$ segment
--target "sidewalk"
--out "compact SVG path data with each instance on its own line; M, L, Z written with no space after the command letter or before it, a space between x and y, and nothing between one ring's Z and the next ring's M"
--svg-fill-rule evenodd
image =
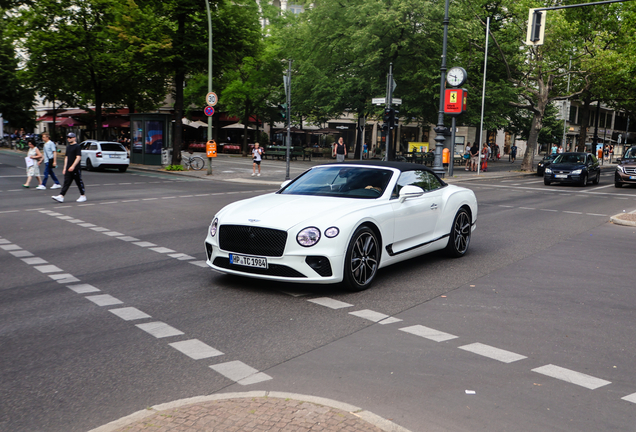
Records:
M263 432L267 431L288 432L410 432L405 429L372 413L355 406L323 398L280 392L253 391L241 393L230 393L190 398L155 406L135 413L95 429L89 432L137 432L150 430L160 432L217 432Z
M252 163L251 158L246 158L236 155L219 154L212 162L213 174L207 176L207 160L204 153L194 154L206 158L206 167L200 171L165 171L162 167L134 164L129 165L131 169L154 172L159 172L208 180L215 180L256 184L280 185L285 180L286 164L285 160L264 160L261 164L262 175L258 177L252 177ZM448 168L445 168L446 173L443 179L448 183L453 183L494 178L501 178L533 176L537 173L528 173L520 171L521 163L519 159L513 163L508 162L507 157L498 161L489 161L487 172L478 172L465 171L464 165L455 165L453 171L453 177L448 177ZM290 175L291 179L313 166L328 163L334 163L336 159L326 158L313 158L312 161L292 160L290 164ZM616 164L606 164L605 167L610 166L614 168ZM347 159L347 162L351 162L355 159ZM541 158L535 157L536 161L533 165ZM232 167L228 168L229 163Z

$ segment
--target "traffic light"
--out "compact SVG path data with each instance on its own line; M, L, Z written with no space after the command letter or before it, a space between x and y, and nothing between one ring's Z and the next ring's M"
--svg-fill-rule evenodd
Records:
M286 118L287 109L287 105L286 103L284 104L279 104L278 107L281 116L284 121Z
M399 111L395 110L394 109L393 116L393 127L397 127L399 123L399 119L398 114L399 116Z
M393 109L389 108L385 108L383 118L383 122L386 124L390 122L392 117L392 113Z
M540 10L533 9L529 9L528 28L526 42L527 45L542 45L544 38L545 24L547 12Z

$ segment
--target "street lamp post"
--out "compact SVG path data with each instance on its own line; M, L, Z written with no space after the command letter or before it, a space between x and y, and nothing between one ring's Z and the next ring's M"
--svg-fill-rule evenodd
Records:
M212 83L212 67L213 38L213 32L209 0L206 0L206 6L208 18L208 28L209 32L208 51L208 93L213 92ZM208 142L212 137L212 116L208 116L208 127L207 136ZM208 169L207 174L212 176L212 158L208 156Z
M445 171L443 167L442 160L443 148L445 139L444 134L446 131L444 124L444 95L446 72L447 43L449 19L449 0L445 0L445 15L443 23L444 27L443 40L443 50L442 57L440 87L440 95L438 119L437 125L434 129L437 134L435 138L436 144L433 171L441 177L444 177Z

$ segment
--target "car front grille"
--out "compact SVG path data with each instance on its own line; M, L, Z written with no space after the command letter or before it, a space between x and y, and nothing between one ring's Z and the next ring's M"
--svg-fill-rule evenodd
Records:
M251 255L279 257L283 255L287 237L287 232L273 229L258 227L238 225L221 225L219 229L219 241L221 250Z
M636 175L636 167L624 167L624 171L626 174L635 175Z
M282 277L297 278L306 278L306 276L296 270L284 265L272 264L268 264L268 269L234 265L230 263L229 258L223 257L216 257L213 263L215 266L227 269L248 273Z

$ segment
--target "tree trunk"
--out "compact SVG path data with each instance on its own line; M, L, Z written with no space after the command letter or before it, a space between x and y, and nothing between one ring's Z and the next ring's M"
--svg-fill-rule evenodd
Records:
M583 101L584 103L582 107L582 115L580 119L580 128L577 146L577 151L581 152L585 151L585 145L587 138L587 131L589 126L590 114L590 110L591 96L589 92L587 92Z
M242 153L243 157L247 157L248 153L248 136L249 110L249 102L246 101L245 105L244 116L243 125L244 123L244 131L243 138Z

